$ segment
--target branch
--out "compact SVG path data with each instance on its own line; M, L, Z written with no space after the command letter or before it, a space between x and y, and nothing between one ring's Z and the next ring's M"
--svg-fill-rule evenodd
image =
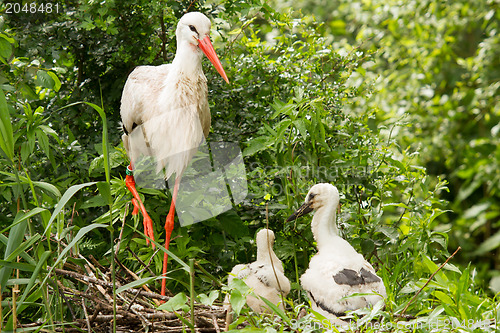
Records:
M449 262L450 259L454 257L454 255L462 248L459 246L452 255L450 255L444 263L440 265L440 267L429 277L427 281L424 285L414 296L408 303L405 307L401 313L402 316L406 311L409 306L416 298L420 293L430 282L435 275L443 268L445 264Z

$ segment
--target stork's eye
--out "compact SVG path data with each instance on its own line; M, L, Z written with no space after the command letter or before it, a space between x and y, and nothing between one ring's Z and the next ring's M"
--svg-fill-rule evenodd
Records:
M196 28L192 25L189 25L190 30L197 33L197 32Z
M317 195L314 193L310 193L308 199L308 201L310 201Z

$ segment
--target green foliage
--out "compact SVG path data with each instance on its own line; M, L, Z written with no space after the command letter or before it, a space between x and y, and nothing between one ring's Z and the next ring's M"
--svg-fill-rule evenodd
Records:
M377 108L377 122L383 127L387 127L402 149L418 152L417 163L427 168L429 176L445 178L449 184L449 192L443 192L440 197L450 202L453 213L441 215L439 219L442 229L452 229L450 236L450 247L455 248L459 245L464 248L458 259L465 264L470 260L475 260L485 282L498 273L490 267L498 267L500 248L499 173L499 130L500 112L498 95L500 87L498 27L500 20L497 2L491 1L478 1L473 4L466 1L457 1L450 3L429 0L425 1L410 1L403 4L378 1L366 2L353 6L350 2L338 1L332 9L331 20L339 19L345 22L345 30L340 33L338 47L349 49L348 40L363 43L361 49L375 51L374 60L362 66L364 70L354 74L354 80L377 79L373 87L376 92L371 99L358 99L353 106L362 110ZM403 122L405 126L394 126L395 121Z

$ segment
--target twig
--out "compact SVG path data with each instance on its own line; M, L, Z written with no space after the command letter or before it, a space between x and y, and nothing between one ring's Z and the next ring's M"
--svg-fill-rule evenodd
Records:
M149 267L150 265L143 262L127 245L126 250L130 252L135 259L145 268L143 269L147 269L151 275L155 275L151 269ZM159 250L158 248L154 254L153 254L152 258L154 257Z
M190 282L190 315L191 323L193 327L191 330L194 333L195 333L195 329L194 328L196 324L195 321L194 307L195 289L194 285L195 281L194 260L195 259L191 258L189 260L189 264L190 272L189 270Z
M2 300L2 293L0 292L0 331L2 331L3 323L3 307L1 306ZM0 290L1 292L2 287L1 289L1 283L0 285Z
M124 227L125 225L126 217L128 214L128 210L130 202L127 202L122 219L122 224L118 239L117 241L115 253L115 258L118 254L119 250L120 247L123 234Z
M136 281L140 279L139 276L129 269L124 265L121 262L115 254L115 259L119 266L123 268L130 276L136 280ZM147 285L143 285L142 288L148 292L152 292L148 287ZM158 300L154 299L152 300L155 302L156 306L159 306L161 304ZM139 295L138 293L137 295L134 299Z
M449 262L450 259L454 257L454 255L461 249L460 245L455 251L455 252L448 257L444 263L440 265L436 271L429 277L427 281L424 285L414 296L407 304L401 313L402 316L406 311L409 306L416 298L420 293L430 282L435 275L443 268L445 264Z
M138 293L136 293L134 297L129 303L128 307L127 307L126 311L129 311L134 303L135 303L140 294Z
M76 201L75 201L73 206L72 213L70 220L69 219L67 227L69 228L72 224L73 224L75 212L76 212ZM70 229L69 234L71 239L73 239L73 231L74 230ZM72 247L70 250L70 254L73 256L74 256L73 249ZM78 216L78 213L77 214Z
M60 295L64 302L68 308L71 314L73 320L77 319L76 318L73 308L65 295L64 296L63 288L61 288L63 285L61 281L59 280L57 280L57 284L55 284L50 280L49 279L49 284L51 284L55 291L57 291Z
M102 272L106 272L107 268L100 264L98 261L93 255L89 255L90 260L93 262L93 265L89 266L94 271L97 273L97 271L96 267Z
M195 265L200 269L202 273L209 277L212 281L220 287L224 286L223 285L220 281L211 274L204 269L203 266L196 261L195 260Z
M152 323L142 314L138 311L137 311L133 308L129 309L136 315L140 318L144 326L144 323L146 327L151 327Z
M110 288L112 287L112 283L105 281L100 280L96 278L87 276L74 272L64 270L55 268L54 271L56 274L63 275L77 279L87 284L91 283ZM147 292L133 288L128 289L123 292L133 293L132 294L138 293L142 296L153 298L161 300L167 301L172 297L164 296L154 293ZM120 284L117 284L117 288L121 287Z
M106 299L106 300L112 304L113 304L113 298L110 296L108 294L101 284L97 283L96 287L99 291ZM89 266L85 265L85 269L86 269L89 276L97 281L99 281L96 277L94 273L92 271ZM112 284L106 281L105 282L107 283L111 285L113 285Z
M376 251L376 249L372 252L376 258L381 264L384 269L392 276L393 274L390 269L388 269L379 257ZM396 279L395 281L398 285L401 289L402 287L402 286L400 282Z
M221 331L219 326L218 323L216 316L212 315L211 318L215 329L217 333L220 333Z
M87 330L89 333L91 332L91 328L90 321L88 315L87 309L86 307L84 298L82 296L81 302L82 300L82 306L84 313L86 321L87 329Z
M274 264L272 253L273 250L269 239L269 232L266 232L268 247L269 257L273 271L276 281L278 285L279 291L282 300L283 308L285 305L285 301L283 293L283 289L281 287L280 282L278 278ZM266 229L270 230L269 229L268 206L268 203L266 203Z

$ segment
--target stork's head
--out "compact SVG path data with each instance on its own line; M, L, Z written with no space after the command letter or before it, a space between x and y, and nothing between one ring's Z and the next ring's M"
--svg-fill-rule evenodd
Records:
M256 241L258 249L259 248L267 248L268 244L272 248L275 238L274 232L272 230L263 228L259 231L256 236Z
M191 12L182 16L178 23L176 33L178 44L182 41L186 41L197 47L199 47L211 62L219 73L228 84L229 82L227 76L217 55L210 40L210 36L211 22L205 15L199 12Z
M320 183L315 185L311 188L306 196L304 204L299 207L286 221L292 221L314 210L316 210L324 206L332 206L337 209L340 200L339 193L336 187L328 183Z

